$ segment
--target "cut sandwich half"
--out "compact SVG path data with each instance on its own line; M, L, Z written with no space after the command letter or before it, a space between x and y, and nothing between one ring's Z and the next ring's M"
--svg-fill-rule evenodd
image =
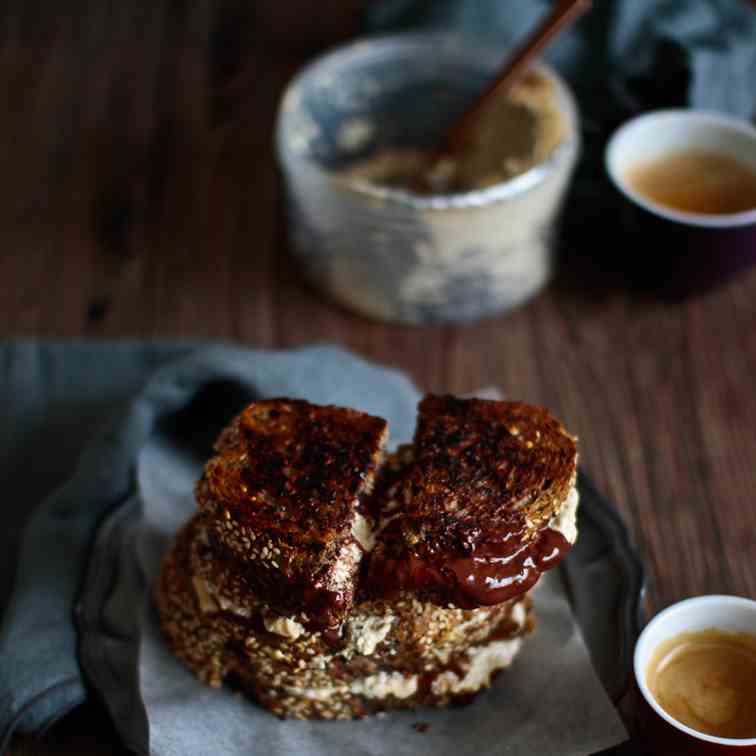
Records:
M363 497L370 491L388 434L386 421L352 409L314 405L302 400L272 399L251 403L218 438L216 455L209 460L195 491L200 510L204 513L209 537L219 558L233 559L255 593L281 614L300 613L315 627L339 626L353 604L356 580L363 553L372 546L369 529L362 514Z
M385 597L408 592L443 605L451 604L465 609L498 604L521 595L533 587L542 573L560 563L577 537L575 521L578 498L576 487L577 457L576 441L546 409L522 403L430 396L421 401L414 443L401 449L386 462L373 500L374 516L378 524L377 544L370 557L367 586L371 593Z

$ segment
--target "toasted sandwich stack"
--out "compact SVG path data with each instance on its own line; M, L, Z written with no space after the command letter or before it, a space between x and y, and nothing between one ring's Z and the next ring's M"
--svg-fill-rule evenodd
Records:
M496 673L511 663L534 621L529 593L542 572L558 564L576 538L576 442L546 410L524 404L428 396L421 404L414 443L386 456L387 422L350 409L316 406L300 400L278 399L252 403L221 435L195 491L200 511L183 527L165 560L156 593L163 632L174 651L200 679L214 686L232 682L277 715L304 718L355 718L379 711L465 700L489 684Z

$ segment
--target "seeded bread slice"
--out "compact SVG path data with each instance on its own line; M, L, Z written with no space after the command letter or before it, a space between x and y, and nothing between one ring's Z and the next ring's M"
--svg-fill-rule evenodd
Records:
M371 555L367 585L374 595L389 595L398 591L415 591L424 598L467 608L510 600L530 589L544 570L555 566L570 548L574 533L552 526L566 508L576 506L577 449L575 440L546 409L521 403L429 396L420 403L418 424L413 445L401 449L386 462L373 500L374 516L380 523L377 543Z
M361 514L362 498L370 490L388 433L386 421L352 409L314 405L303 400L273 399L251 403L222 433L216 445L217 455L209 460L195 491L199 507L207 516L211 535L222 549L242 563L258 594L283 613L294 610L306 612L312 621L326 627L339 625L353 602L356 577L364 550L370 546L365 536L365 521Z

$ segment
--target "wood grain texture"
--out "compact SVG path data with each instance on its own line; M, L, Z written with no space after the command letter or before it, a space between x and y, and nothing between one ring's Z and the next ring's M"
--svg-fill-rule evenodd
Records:
M470 327L404 328L371 323L329 304L303 285L286 251L278 176L270 143L275 107L284 83L313 50L348 35L360 3L269 3L234 0L136 0L118 5L91 0L66 0L54 14L42 0L5 0L0 5L0 89L8 106L0 125L0 229L0 336L116 338L193 337L228 339L248 345L286 347L313 341L339 342L362 355L406 369L424 390L462 392L495 383L510 396L548 405L580 438L582 464L620 509L645 555L652 575L656 608L694 593L725 592L756 597L756 391L756 270L706 296L677 305L654 302L617 287L597 287L565 272L547 292L515 312ZM117 739L100 709L88 704L40 739L16 738L12 755L117 753ZM597 237L595 255L612 254Z

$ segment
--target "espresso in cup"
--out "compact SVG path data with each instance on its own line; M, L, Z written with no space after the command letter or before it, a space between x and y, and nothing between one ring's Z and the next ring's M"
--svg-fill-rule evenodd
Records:
M722 215L740 213L756 208L756 172L744 163L730 156L712 151L691 150L673 152L652 160L639 162L626 171L624 178L630 188L651 201L675 210L708 215Z
M661 643L656 649L647 668L646 682L651 693L661 707L672 717L683 724L700 732L718 737L739 739L756 737L756 635L710 628L694 632L683 632Z

